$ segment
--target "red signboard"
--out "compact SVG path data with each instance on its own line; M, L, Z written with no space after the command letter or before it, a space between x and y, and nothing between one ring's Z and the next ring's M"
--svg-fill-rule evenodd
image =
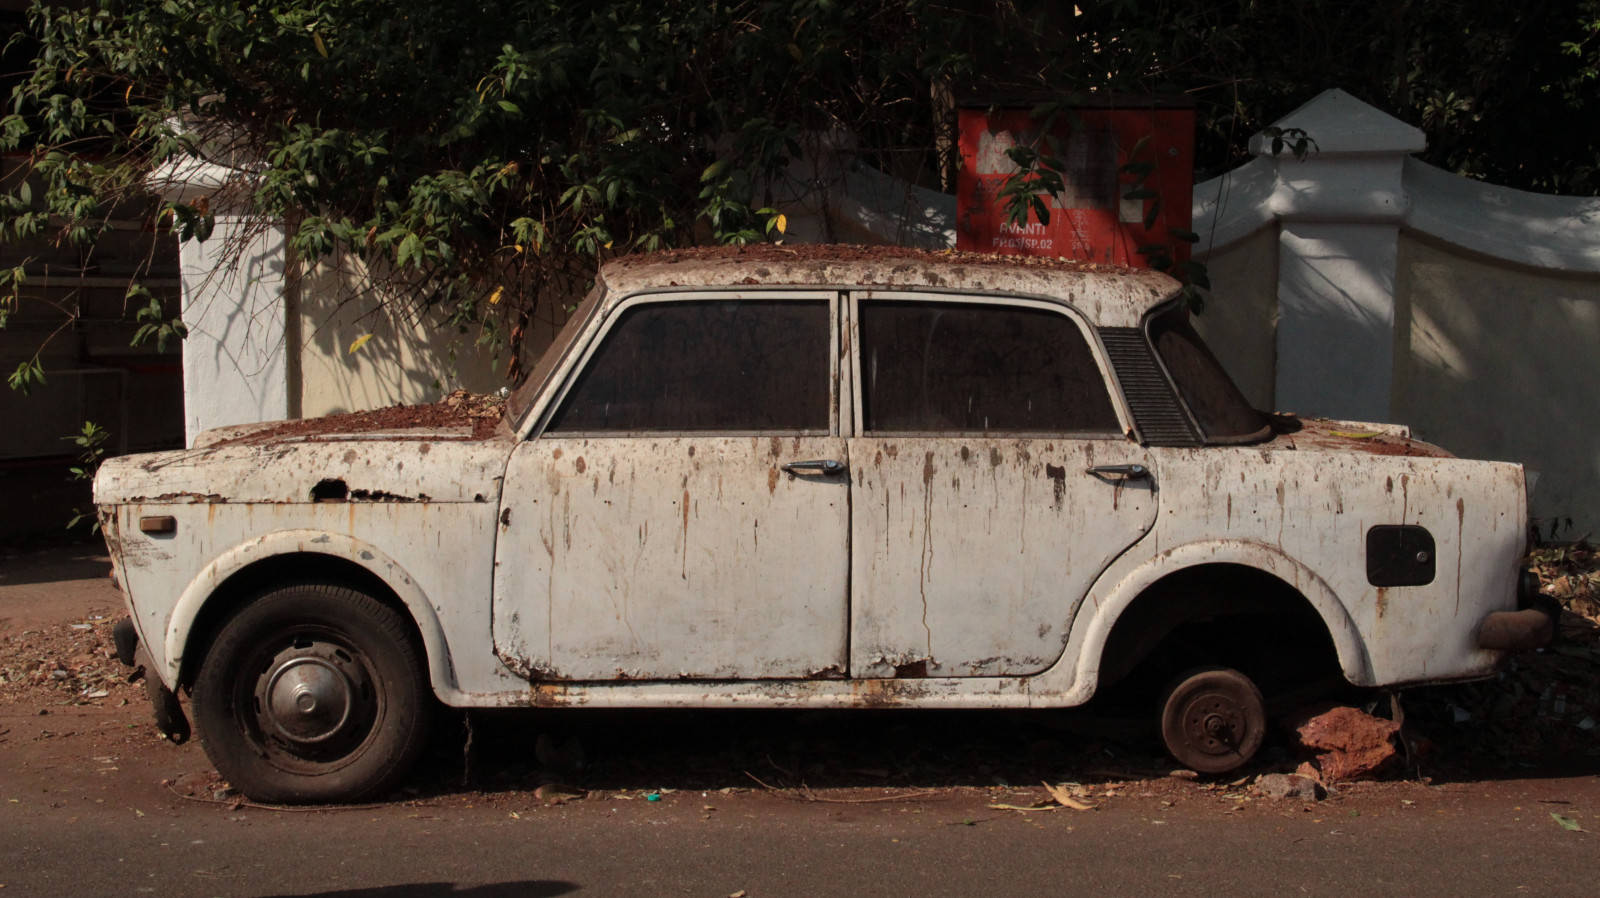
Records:
M989 252L1065 257L1146 268L1159 255L1178 263L1188 259L1192 201L1194 112L1191 108L1149 105L1079 108L1056 116L1047 140L1029 109L988 107L959 109L961 167L957 181L958 205L957 248ZM1007 179L1020 169L1007 150L1025 146L1060 163L1063 189L1058 195L1043 197L1050 215L1047 223L1030 213L1025 223L1010 224L1001 191Z

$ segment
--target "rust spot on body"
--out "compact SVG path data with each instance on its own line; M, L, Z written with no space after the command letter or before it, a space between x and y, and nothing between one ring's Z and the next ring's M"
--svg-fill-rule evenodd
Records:
M928 674L927 668L929 660L924 658L894 666L896 678L926 678Z
M1066 471L1064 466L1051 465L1047 463L1045 468L1047 476L1052 480L1053 500L1053 507L1058 510L1062 507L1064 496Z
M580 475L586 471L586 462L584 457L580 456L575 461L575 469Z
M681 578L687 581L687 559L689 540L690 493L686 488L682 495L682 520L683 524L682 537L683 546L682 547Z

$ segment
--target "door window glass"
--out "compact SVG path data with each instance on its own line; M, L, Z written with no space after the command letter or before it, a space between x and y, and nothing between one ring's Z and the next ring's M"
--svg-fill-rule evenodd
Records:
M1065 315L1044 309L990 304L946 302L871 301L860 304L863 422L867 432L1082 434L1116 433L1120 428L1102 375L1078 326Z
M830 412L830 309L828 301L758 300L665 301L636 305L624 311L575 383L547 430L553 432L827 432Z

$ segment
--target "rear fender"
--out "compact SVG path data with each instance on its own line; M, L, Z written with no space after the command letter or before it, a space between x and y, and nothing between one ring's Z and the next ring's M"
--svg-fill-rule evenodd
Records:
M1076 658L1077 666L1070 692L1076 701L1087 701L1096 688L1101 661L1108 638L1121 614L1152 586L1166 576L1198 565L1235 564L1266 572L1297 590L1310 604L1326 626L1345 677L1354 685L1373 685L1372 667L1366 647L1348 610L1324 580L1308 568L1269 545L1249 540L1215 540L1187 544L1155 555L1127 569L1109 569L1093 587L1075 617L1066 657Z

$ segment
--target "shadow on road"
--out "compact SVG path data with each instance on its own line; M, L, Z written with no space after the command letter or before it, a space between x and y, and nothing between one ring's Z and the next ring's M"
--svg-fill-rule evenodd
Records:
M0 587L79 580L103 579L110 575L112 568L103 543L93 542L76 545L61 546L24 553L19 550L0 551Z
M1064 711L549 710L448 715L439 722L431 750L410 783L423 793L524 790L553 782L579 789L613 791L871 788L915 789L1165 777L1177 766L1162 750L1151 715L1092 705ZM1580 750L1556 756L1530 754L1507 761L1493 734L1454 727L1442 732L1438 721L1428 720L1407 741L1422 747L1383 777L1424 779L1436 783L1600 774L1600 756ZM1305 757L1290 746L1287 731L1275 730L1253 764L1220 779L1228 781L1265 772L1293 770Z
M791 788L988 786L1113 776L1163 775L1172 768L1145 722L1097 717L1081 712L680 710L645 711L546 710L453 715L440 722L430 753L412 782L424 792L450 792L465 788L489 791L529 789L551 781L588 790L718 790L726 788Z
M553 898L576 891L580 888L577 884L561 881L524 881L498 883L462 887L446 882L419 883L389 886L272 896L272 898Z

